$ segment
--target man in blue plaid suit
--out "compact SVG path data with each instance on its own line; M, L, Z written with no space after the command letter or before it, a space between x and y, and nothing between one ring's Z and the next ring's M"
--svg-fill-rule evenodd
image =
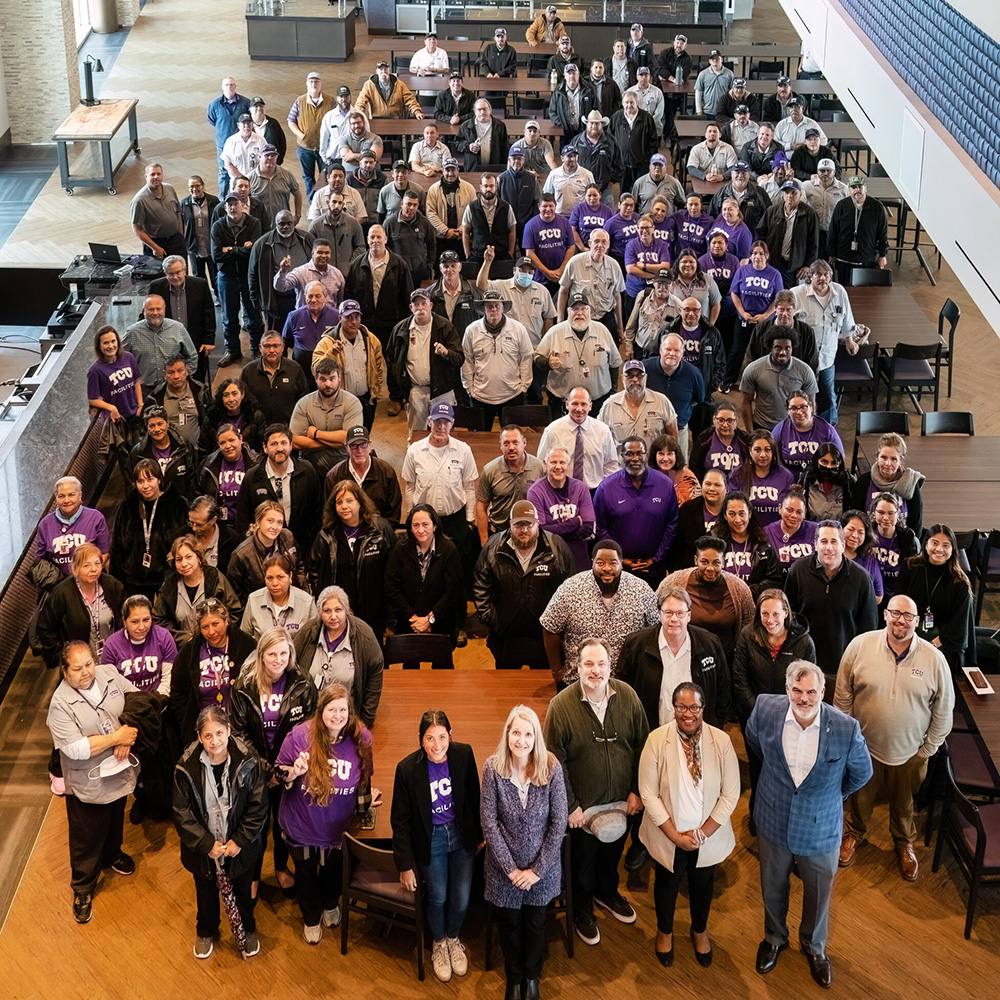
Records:
M787 915L792 868L796 869L803 885L803 909L799 932L800 948L808 958L813 979L824 988L832 986L832 968L825 953L831 893L838 864L844 799L869 781L874 769L857 721L823 702L826 678L818 666L802 660L791 662L786 673L786 695L759 695L745 729L747 747L763 761L757 790L754 814L758 839L762 894L765 911L765 936L757 951L756 971L764 975L773 969L781 952L788 947Z

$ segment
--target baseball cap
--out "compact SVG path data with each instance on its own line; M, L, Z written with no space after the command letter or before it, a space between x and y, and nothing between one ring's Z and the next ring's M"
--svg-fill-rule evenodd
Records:
M347 299L342 302L339 307L339 312L342 317L346 315L357 314L361 314L361 308L359 302L353 299Z
M666 166L667 162L665 157L663 154L655 153L650 159L650 165L656 164Z
M573 156L578 156L579 152L576 147L570 144L562 146L561 155L566 156L572 155Z
M437 39L438 37L437 33L435 32L427 32L425 35L425 39L428 38L432 38Z
M568 304L571 307L581 305L589 306L589 301L586 295L580 291L571 295Z
M623 368L624 372L635 371L645 372L645 368L642 361L635 359L631 359L626 361Z
M525 124L525 128L526 132L529 129L539 130L540 126L538 121L534 119L529 119Z
M652 279L654 284L658 283L663 284L670 284L672 279L670 277L669 273L665 270L659 270Z
M515 144L510 147L508 155L509 158L517 157L522 158L525 156L524 149L519 145Z
M369 158L374 161L376 161L377 157L370 145L365 145L359 155L359 160L363 160Z
M505 27L497 27L494 33L495 37L504 36L504 38L507 34Z
M687 36L683 34L676 34L674 41L680 41L687 42L688 40Z
M383 67L390 68L390 63L386 60L381 58L376 64L376 70Z
M370 441L370 436L366 428L362 425L350 427L347 433L345 443L348 445Z
M340 86L336 92L338 96L350 96L351 92L350 88L346 86Z
M793 96L788 101L786 105L790 107L795 106L803 106L803 101L799 97Z
M849 178L847 182L850 188L861 187L866 186L866 180L864 176L856 175Z
M784 75L778 77L776 81L776 87L782 87L791 85L791 81L789 77Z
M819 138L821 134L819 129L810 127L805 132L805 138L809 138L814 137Z
M818 163L817 167L818 171L826 171L835 172L836 166L833 160L829 158L823 158Z
M442 166L444 170L451 167L460 167L459 161L454 157L446 157L443 161Z
M632 24L631 29L632 30L636 30L643 31L643 26L639 23L637 22Z
M410 295L410 301L412 302L418 299L424 299L430 302L430 296L428 290L422 287L420 287L413 290Z
M263 146L260 150L260 156L271 154L277 155L278 151L276 146L270 143Z
M650 70L648 66L640 66L636 71L637 75L651 75Z
M306 80L315 79L322 79L321 74L316 71L311 71L307 76Z
M253 98L250 103L251 107L261 106L265 106L265 102L263 98L258 96Z
M448 78L451 80L463 80L464 78L462 72L453 71Z
M455 418L453 407L449 404L445 402L440 402L432 405L429 410L428 421L432 421L438 419L445 419L453 423Z
M516 261L514 265L515 269L526 268L530 268L534 271L535 266L531 259L526 256L523 256Z
M733 89L746 88L746 78L735 78L733 84Z
M717 58L722 58L722 54L720 50L714 49L710 52L709 59L719 57Z
M226 203L232 201L240 202L242 200L239 195L235 194L234 192L230 192L223 200L225 204Z
M750 165L746 161L738 160L732 165L731 171L736 172L750 172Z
M739 104L735 109L735 114L749 114L749 107L745 104Z
M546 9L546 13L550 13L554 14L557 13L557 8L553 5L549 5Z
M251 115L245 113L240 116L237 123L241 124L245 122L252 122L253 120Z
M792 191L801 191L801 185L796 179L789 179L782 184L780 190L785 191L791 190Z
M405 160L399 159L394 161L392 165L392 170L401 169L409 170L410 166Z
M580 72L580 67L572 62L568 62L564 67L564 74L572 72Z
M455 251L447 250L442 252L439 258L439 264L461 263L461 259Z
M510 519L512 524L519 522L538 522L538 517L537 510L533 503L527 500L520 500L512 505Z

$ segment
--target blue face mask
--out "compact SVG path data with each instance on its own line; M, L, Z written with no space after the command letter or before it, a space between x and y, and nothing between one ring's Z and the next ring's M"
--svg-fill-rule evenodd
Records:
M533 279L533 276L531 272L518 271L515 275L515 282L519 287L526 288L530 285Z

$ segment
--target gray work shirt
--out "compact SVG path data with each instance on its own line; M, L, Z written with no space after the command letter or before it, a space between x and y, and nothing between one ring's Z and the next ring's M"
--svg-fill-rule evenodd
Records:
M774 366L769 355L752 362L744 371L740 386L740 392L753 396L753 421L755 426L771 430L787 415L787 401L792 392L803 391L814 399L818 391L818 383L812 369L801 360L793 358L785 369Z
M296 404L290 420L290 425L293 435L305 436L310 426L315 426L320 432L344 430L363 423L363 411L359 399L353 394L341 389L336 394L329 409L321 405L319 391L310 393L299 400ZM326 446L328 450L343 458L347 457L346 445L340 446Z
M161 193L158 198L146 184L133 197L130 208L130 221L154 239L171 237L180 233L182 229L179 217L180 213L180 202L175 190L171 185L164 183L161 187Z

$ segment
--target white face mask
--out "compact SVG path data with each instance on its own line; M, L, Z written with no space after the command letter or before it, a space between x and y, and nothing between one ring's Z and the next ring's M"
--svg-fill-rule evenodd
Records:
M97 780L115 775L133 766L139 767L139 760L130 752L126 758L120 761L112 754L102 760L98 766L91 769L88 773L89 780Z

